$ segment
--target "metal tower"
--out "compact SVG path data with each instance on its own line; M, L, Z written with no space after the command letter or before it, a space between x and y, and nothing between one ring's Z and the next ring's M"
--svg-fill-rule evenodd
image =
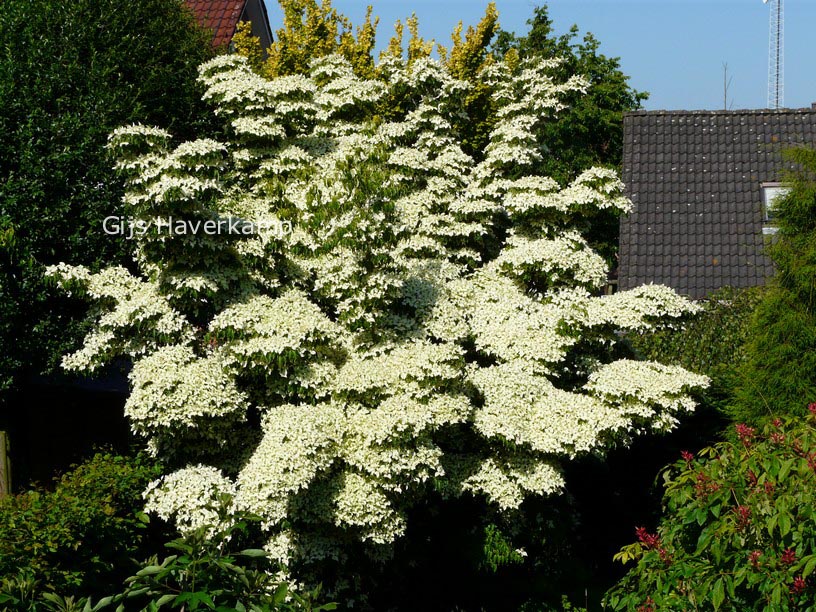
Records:
M784 33L783 0L763 0L763 3L770 4L769 50L768 71L768 108L777 109L784 107Z

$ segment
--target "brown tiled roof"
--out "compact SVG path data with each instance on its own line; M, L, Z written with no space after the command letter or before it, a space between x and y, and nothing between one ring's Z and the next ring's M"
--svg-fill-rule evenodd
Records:
M816 144L816 109L787 110L691 111L639 111L624 115L623 181L634 206L633 212L621 220L619 286L624 289L651 282L666 284L689 297L700 298L723 286L745 287L763 284L774 272L772 262L763 254L766 238L763 234L762 183L777 181L784 166L780 150L795 144Z
M186 0L187 5L192 9L199 23L204 27L213 31L213 46L218 47L229 44L234 34L247 0Z

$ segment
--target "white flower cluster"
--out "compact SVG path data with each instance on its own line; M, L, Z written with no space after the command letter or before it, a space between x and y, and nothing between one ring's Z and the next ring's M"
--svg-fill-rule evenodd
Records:
M607 265L601 256L594 252L578 232L565 232L553 239L543 238L533 239L511 236L506 243L506 247L495 263L512 276L527 280L542 279L552 285L566 284L584 286L591 289L601 288L607 279L608 272Z
M610 295L585 300L585 308L575 307L574 316L583 324L589 326L611 326L617 329L631 331L642 331L674 323L691 314L698 313L701 307L683 298L667 286L650 284Z
M229 520L221 517L222 496L233 497L236 492L234 484L216 468L203 465L194 465L177 471L151 483L145 492L146 506L144 511L154 513L165 521L174 521L181 533L188 533L204 528L213 531L227 527Z
M590 376L586 389L609 404L618 408L621 413L631 418L639 426L657 431L671 430L677 423L674 413L691 412L696 404L687 394L687 389L705 387L708 383L707 377L689 372L678 366L670 366L652 362L640 362L628 360L618 360L605 365Z
M61 264L48 271L68 291L79 291L98 302L98 325L65 366L86 370L122 354L134 359L127 411L133 426L176 471L149 489L148 508L188 529L216 520L211 500L228 492L235 507L263 517L268 550L285 562L341 559L347 542L362 543L378 556L405 531L407 511L433 487L449 495L482 495L504 511L518 507L528 496L557 494L564 486L561 462L637 432L672 428L678 415L694 407L689 393L708 382L679 368L613 359L618 333L679 321L696 307L666 287L648 286L610 296L596 295L607 275L606 265L577 229L598 209L629 210L619 179L609 170L590 168L565 188L533 171L542 149L535 136L541 120L556 120L564 93L584 90L585 80L554 81L551 62L525 63L516 71L499 62L482 75L492 91L497 120L481 162L465 153L455 127L462 119L468 88L433 60L384 59L385 81L361 81L341 57L316 61L309 75L266 80L253 73L243 58L223 55L201 66L205 95L228 126L224 142L201 139L171 148L168 133L139 125L115 131L110 142L130 185L124 206L135 213L170 209L181 216L236 215L249 224L273 220L292 224L287 236L135 239L141 278L115 267L97 274ZM401 99L400 115L378 116L380 101Z
M471 378L484 397L484 405L475 412L474 425L486 438L497 438L542 454L571 456L595 450L600 442L600 434L605 431L614 432L623 428L630 422L613 407L594 397L585 394L558 389L545 377L535 375L514 363L475 370Z
M126 355L134 359L150 353L164 345L192 340L195 332L186 317L172 306L167 295L161 293L155 283L145 281L130 274L125 268L111 267L92 275L86 268L60 264L46 269L46 276L56 279L59 284L70 291L78 291L97 302L97 321L94 330L87 335L83 347L74 353L63 358L62 364L65 369L79 371L91 371L118 356Z
M248 406L246 397L236 386L233 378L228 374L217 354L198 359L191 348L184 346L168 346L160 349L148 356L136 361L130 375L132 391L125 405L125 412L134 430L149 439L156 450L169 454L173 451L172 446L191 433L198 442L217 446L229 441L229 430L245 419Z

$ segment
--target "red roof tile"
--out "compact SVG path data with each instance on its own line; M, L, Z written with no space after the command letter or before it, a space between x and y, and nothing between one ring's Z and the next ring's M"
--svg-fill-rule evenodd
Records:
M186 0L187 5L191 8L200 24L204 27L213 31L213 46L218 47L229 44L234 34L247 0Z

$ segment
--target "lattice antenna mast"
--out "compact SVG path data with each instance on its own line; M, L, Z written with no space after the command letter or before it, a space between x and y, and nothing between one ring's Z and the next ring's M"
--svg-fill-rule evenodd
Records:
M769 49L768 72L768 108L777 109L784 107L784 33L783 0L763 0L763 3L770 4Z

